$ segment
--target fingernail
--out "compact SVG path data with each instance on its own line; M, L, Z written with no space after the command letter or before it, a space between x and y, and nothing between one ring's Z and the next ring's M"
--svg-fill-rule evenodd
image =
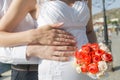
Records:
M59 24L58 22L58 26L60 26L64 24L64 22L60 22Z

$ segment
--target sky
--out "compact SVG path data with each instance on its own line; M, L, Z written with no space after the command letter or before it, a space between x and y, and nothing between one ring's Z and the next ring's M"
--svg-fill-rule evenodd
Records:
M92 3L92 12L94 14L98 13L102 11L102 0L92 0L93 3ZM108 6L108 5L106 6L106 10L113 9L113 8L120 8L120 0L116 0ZM99 4L101 7L98 8L98 7L96 7L96 4L95 1L99 1ZM107 2L109 2L109 0L106 0ZM97 5L98 6L98 5Z

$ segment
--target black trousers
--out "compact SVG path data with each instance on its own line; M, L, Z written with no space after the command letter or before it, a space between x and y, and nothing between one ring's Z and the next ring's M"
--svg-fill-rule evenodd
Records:
M13 69L12 68L11 80L38 80L38 71L21 71Z

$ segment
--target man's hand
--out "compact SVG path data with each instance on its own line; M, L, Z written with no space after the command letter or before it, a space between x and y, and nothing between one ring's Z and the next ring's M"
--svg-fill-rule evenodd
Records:
M75 45L76 42L75 41L73 36L69 33L65 31L60 28L63 24L64 23L57 23L59 24L47 25L43 26L38 28L38 29L33 30L32 39L30 40L32 40L30 44L34 44L47 45Z
M75 46L47 46L33 45L29 45L27 48L27 57L28 59L32 57L37 57L41 59L45 59L59 61L65 62L63 61L68 61L70 56L73 56L74 52L76 48Z

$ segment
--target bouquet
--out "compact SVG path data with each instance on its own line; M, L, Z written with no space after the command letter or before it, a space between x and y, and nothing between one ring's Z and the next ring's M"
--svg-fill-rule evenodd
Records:
M108 48L102 43L98 44L99 43L94 43L92 44L88 43L84 45L83 45L80 50L76 50L75 55L74 53L75 59L74 63L77 71L78 72L80 73L81 72L86 74L92 78L96 79L100 79L101 76L105 75L105 73L109 68L111 66L110 63L111 65L113 58L112 60L112 56L111 53L110 53Z

